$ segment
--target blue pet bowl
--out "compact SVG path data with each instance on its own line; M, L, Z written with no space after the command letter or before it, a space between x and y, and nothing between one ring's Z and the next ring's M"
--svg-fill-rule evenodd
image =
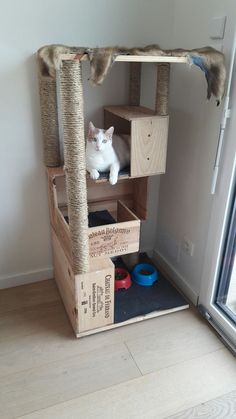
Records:
M132 277L133 281L142 286L152 286L154 283L158 278L158 273L155 267L154 266L147 263L140 263L142 264L137 264L134 268L132 272Z

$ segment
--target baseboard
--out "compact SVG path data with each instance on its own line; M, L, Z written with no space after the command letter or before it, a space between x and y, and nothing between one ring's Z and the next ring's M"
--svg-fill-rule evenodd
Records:
M188 285L186 281L176 270L173 266L158 250L154 249L153 254L153 258L164 274L166 274L167 278L171 280L172 283L176 285L177 288L179 288L189 301L193 303L196 307L197 306L198 300L198 296L194 290Z
M36 282L53 278L53 269L54 268L50 267L44 269L33 271L26 272L24 273L6 276L0 276L0 289L9 288L27 284Z
M197 305L198 300L198 296L186 282L184 278L182 277L162 254L155 249L152 253L153 258L163 271L183 293L194 305ZM53 278L53 268L49 266L49 268L12 275L6 276L0 276L0 289L9 288L36 282ZM147 253L151 253L150 249L142 249L142 251L146 251Z
M153 248L145 247L141 247L140 250L141 253L145 253L149 256L148 257L152 258L153 256Z

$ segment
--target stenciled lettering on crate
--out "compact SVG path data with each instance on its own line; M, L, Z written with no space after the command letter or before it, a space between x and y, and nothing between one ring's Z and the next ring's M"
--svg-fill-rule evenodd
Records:
M89 229L89 235L90 257L102 257L106 255L110 257L135 252L139 250L139 241L140 221L136 221L138 222L133 223L128 226L127 223L118 223L118 227L113 227L113 225L105 226L101 228L94 227L96 228Z
M78 305L79 327L79 332L80 332L101 327L104 325L112 324L114 321L114 272L109 273L109 269L114 271L114 267L109 267L100 270L99 275L97 275L97 272L90 273L90 279L87 274L84 279L77 275L76 281L78 286Z
M90 258L102 258L106 256L112 257L128 253L136 252L139 250L140 234L140 221L131 210L129 210L121 201L117 201L117 223L101 226L88 228L89 246ZM57 207L56 212L56 218L54 223L57 233L60 238L62 245L67 256L71 263L72 259L71 241L70 236L69 226L59 209ZM118 209L122 207L122 211Z
M76 334L106 326L114 323L114 266L112 262L109 258L95 259L90 262L90 267L89 272L79 275L74 275L71 265L65 254L61 242L52 228L53 251L55 274L55 278L67 312L72 324L74 330Z

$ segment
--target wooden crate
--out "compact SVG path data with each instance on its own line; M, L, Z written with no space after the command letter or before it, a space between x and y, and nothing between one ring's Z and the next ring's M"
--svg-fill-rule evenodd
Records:
M112 257L115 256L136 252L139 250L140 230L140 221L132 211L121 201L117 201L117 207L116 216L113 212L117 222L114 224L109 224L102 226L93 227L88 229L89 244L90 252L90 257L93 258L108 256Z
M78 338L100 332L149 319L155 317L181 310L188 308L188 303L175 308L154 311L147 314L141 314L137 316L120 323L114 323L114 266L109 258L99 259L92 259L90 262L90 271L82 275L74 275L72 269L71 265L64 251L60 238L58 238L53 228L51 229L54 264L54 276L67 313L75 333Z
M109 325L114 323L114 266L109 258L99 259L92 259L90 262L90 269L88 273L74 276L71 265L65 253L60 239L52 228L52 239L54 263L54 273L57 284L68 315L76 335L88 331Z
M108 209L111 214L115 219L117 223L101 226L88 228L89 246L91 258L98 258L111 257L136 252L139 250L140 229L140 220L134 212L127 206L132 203L132 195L119 195L120 197L125 196L125 202L117 199L117 195L110 196L109 201L107 196L99 200L96 194L99 195L99 191L94 190L92 194L93 199L88 201L89 210L94 211L98 211L102 209ZM67 212L66 196L64 188L66 184L59 179L65 175L60 176L58 169L48 169L50 213L51 223L59 239L70 264L72 263L72 250L69 226L65 219ZM109 185L109 189L115 190L113 186ZM137 206L143 213L142 206ZM143 192L145 197L145 187Z
M171 309L153 311L144 315L141 314L122 322L118 322L114 323L114 266L109 257L92 257L89 264L90 268L88 273L80 275L74 275L72 269L71 244L70 231L63 214L67 211L66 202L66 196L64 188L64 172L62 168L48 168L50 213L52 229L52 238L54 261L54 272L56 281L69 318L73 327L75 334L78 338L100 332L165 314L188 307L185 305ZM116 197L115 190L106 182L103 181L96 184L92 182L94 189L90 191L91 195L89 204L95 210L97 204L99 210L102 203L97 201L96 194L99 194L95 187L104 188L105 195L104 199L106 204L109 203L111 212L115 209L111 200ZM129 179L127 180L121 180L117 190L127 203L134 203L133 193L137 189L131 185L140 179ZM122 219L130 217L130 221L121 222L120 224L133 223L140 222L130 209L122 203L118 205L117 216ZM145 213L145 204L144 207L139 207L140 211ZM131 262L132 267L136 260ZM140 194L142 188L138 188ZM146 192L144 186L144 197ZM94 201L92 197L96 198Z
M132 106L110 106L104 108L104 127L107 128L113 125L115 129L115 133L120 134L125 134L130 136L130 149L131 153L130 172L130 177L136 177L147 176L164 173L165 172L167 147L169 116L159 116L155 115L154 111L144 107Z

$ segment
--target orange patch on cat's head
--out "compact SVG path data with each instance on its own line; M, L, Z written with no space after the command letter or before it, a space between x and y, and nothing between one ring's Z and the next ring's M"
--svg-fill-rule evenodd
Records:
M88 140L91 140L98 135L99 131L99 129L95 127L91 121L89 123L88 137L87 135Z
M112 138L112 136L114 132L114 127L112 126L104 132L105 136L109 139L111 140Z

